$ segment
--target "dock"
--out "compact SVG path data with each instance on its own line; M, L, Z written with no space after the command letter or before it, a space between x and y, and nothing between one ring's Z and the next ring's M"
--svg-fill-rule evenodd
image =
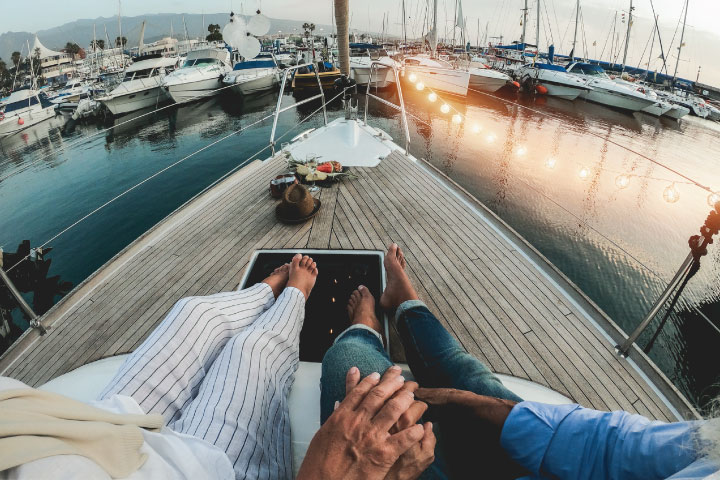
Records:
M408 271L420 297L467 350L487 364L493 371L525 379L547 386L586 406L601 410L624 410L664 421L698 417L685 398L639 349L634 348L628 360L617 357L613 346L624 338L619 328L553 266L498 217L432 166L395 150L376 168L353 168L356 178L346 178L318 191L323 208L312 220L300 225L284 225L275 219L276 201L269 197L268 181L287 168L284 157L279 154L265 161L255 160L208 191L192 199L115 256L40 319L49 332L43 337L31 328L0 359L0 373L36 386L89 362L135 350L180 298L235 289L253 252L258 249L301 248L384 250L393 240L403 248L408 262Z

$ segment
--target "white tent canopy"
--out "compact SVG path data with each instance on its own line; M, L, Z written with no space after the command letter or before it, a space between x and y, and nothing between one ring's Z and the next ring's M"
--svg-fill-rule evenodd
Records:
M44 46L39 40L37 35L35 35L33 46L30 52L33 56L37 48L40 50L39 57L42 59L49 57L67 55L64 53L51 50Z

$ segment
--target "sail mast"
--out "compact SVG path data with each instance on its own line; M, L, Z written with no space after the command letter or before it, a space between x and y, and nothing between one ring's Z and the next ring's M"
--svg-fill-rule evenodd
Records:
M536 46L539 53L540 33L540 1L542 0L536 0L537 4L536 33Z
M689 0L686 0L685 10L683 24L682 32L681 33L680 44L678 48L678 52L675 70L673 76L673 86L675 83L679 66L681 50L683 45L684 35L687 18L687 14L689 5Z
M623 61L623 70L625 69L630 38L631 29L633 21L632 12L634 8L633 5L633 0L630 0L630 4L628 18L628 23L625 43Z
M119 37L119 41L121 49L121 53L123 50L122 34L121 19L121 0L118 0L118 21Z
M580 0L577 0L576 5L576 12L575 25L573 41L571 53L571 61L575 60L574 59L574 53L576 45L579 15L580 4Z
M527 20L528 6L528 1L526 0L524 2L523 14L522 25L522 32L521 39L520 43L523 44L525 43L526 29Z

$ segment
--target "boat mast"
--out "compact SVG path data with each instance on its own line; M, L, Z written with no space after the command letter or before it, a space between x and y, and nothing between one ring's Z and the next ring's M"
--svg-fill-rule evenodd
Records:
M96 30L96 26L94 22L93 27L93 60L91 64L91 78L93 75L93 68L96 64L97 58L97 49ZM99 75L99 68L97 68L98 72Z
M624 50L623 65L623 70L625 69L626 65L628 49L630 40L630 36L633 19L632 13L634 8L633 5L633 0L630 0L630 5L628 17L628 23L626 37Z
M673 76L673 86L675 83L679 66L681 50L683 45L684 35L686 23L689 4L689 0L686 0L685 10L683 23L683 27L681 33L680 44L678 48L678 52L675 70Z
M571 53L571 61L575 60L574 59L574 53L576 45L577 37L578 24L579 18L580 0L577 0L576 5L576 12L575 25L573 41Z
M433 28L432 32L433 32L431 44L432 56L434 58L436 57L437 45L437 10L438 6L437 4L438 0L434 0Z
M121 22L121 0L118 0L118 20L119 38L120 48L121 54L123 51L122 33Z
M539 53L540 33L540 1L542 0L536 0L537 2L537 8L536 29L536 46L538 50L538 54Z
M406 48L407 46L406 23L405 25L406 20L405 1L403 0L402 3L402 14L403 18L402 23L403 42L405 46Z
M652 38L649 55L646 71L646 73L643 79L647 79L649 72L651 62L653 57L652 56L653 49L654 45L654 42L657 31L654 27L653 29L653 33ZM642 65L639 65L639 69L640 67ZM656 19L657 21L657 16ZM642 58L641 61L642 63Z
M458 0L455 0L454 9L453 35L452 45L453 53L454 51L456 39L456 30L458 15Z
M139 42L138 45L138 55L139 57L142 53L143 44L144 40L144 35L146 22L144 20L141 27Z
M525 43L526 27L527 22L528 4L528 0L524 1L523 15L522 26L523 26L522 30L521 41L520 43L523 44Z

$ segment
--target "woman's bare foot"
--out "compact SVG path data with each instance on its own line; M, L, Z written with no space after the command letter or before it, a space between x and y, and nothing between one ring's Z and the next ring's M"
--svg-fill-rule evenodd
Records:
M271 288L273 292L274 297L277 298L285 287L285 286L288 281L290 268L290 264L284 264L277 268L266 278L261 282L268 284Z
M300 290L304 295L307 301L314 286L318 273L317 265L311 257L296 254L291 261L289 268L289 278L287 283L287 287L294 287Z
M405 271L406 262L403 252L397 244L393 243L389 247L384 259L384 264L386 272L387 285L380 299L380 304L383 309L390 312L394 312L400 304L408 300L417 300L418 296L411 283Z
M357 290L353 291L348 302L347 310L352 324L363 324L373 329L382 334L382 327L375 314L375 299L368 289L364 286L360 285Z

